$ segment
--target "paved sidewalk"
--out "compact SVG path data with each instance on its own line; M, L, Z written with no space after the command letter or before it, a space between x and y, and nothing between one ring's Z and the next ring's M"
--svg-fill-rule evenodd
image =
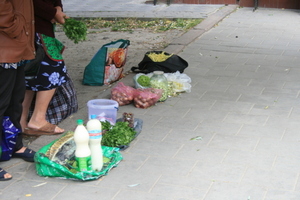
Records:
M217 12L209 15L205 29L200 25L167 47L168 50L180 48L179 55L189 62L189 67L184 72L192 78L192 92L170 98L165 102L148 109L138 109L130 105L120 107L118 114L125 112L133 112L137 118L143 119L144 123L142 132L129 148L122 153L124 160L106 176L96 181L81 182L36 176L35 165L18 159L13 159L0 165L14 175L13 181L0 183L0 200L28 199L33 200L89 199L120 200L246 200L300 200L300 142L298 130L300 129L299 86L300 14L299 10L259 9L254 13L252 8L241 8L231 14L220 22L221 15ZM87 109L83 108L71 118L64 121L62 127L71 127L76 119L86 115ZM35 150L56 137L54 135L37 138L31 145ZM132 73L122 80L126 84L132 85ZM99 98L108 98L111 90L107 90L100 94ZM198 135L202 140L190 140ZM219 22L216 26L212 26L213 22Z

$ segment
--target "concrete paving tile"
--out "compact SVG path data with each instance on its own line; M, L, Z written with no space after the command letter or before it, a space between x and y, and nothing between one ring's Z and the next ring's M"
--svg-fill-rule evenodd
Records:
M238 77L243 78L253 79L258 80L264 79L269 80L272 75L272 73L271 72L267 72L259 73L256 71L241 71L238 75ZM259 65L259 64L255 66L256 67L260 66Z
M213 105L211 108L211 110L220 111L225 111L241 114L248 114L252 108L253 106L253 104L252 103L242 102L229 101L217 100Z
M46 200L49 200L54 198L58 195L56 194L60 192L66 187L66 184L55 183L51 183L47 182L44 184L45 182L36 181L27 179L17 180L13 185L13 187L9 187L4 190L1 195L1 199L6 200L12 199L10 200L24 199L29 198L25 196L30 194L30 199L34 200L38 200L42 198Z
M111 172L108 176L104 177L102 181L99 181L99 183L96 187L103 188L114 188L118 189L134 191L139 192L147 192L150 190L160 177L161 175L152 173L144 174L139 172L135 169L125 168L121 166L118 166L118 169L111 171Z
M218 163L220 164L212 163L208 163L204 161L200 162L198 162L191 172L189 172L197 177L202 177L203 180L212 181L219 181L232 182L239 183L241 180L246 170L246 168L242 166L235 165L224 163Z
M287 141L300 141L300 139L298 135L299 130L300 126L299 124L295 124L291 125L290 124L287 128L286 126L286 129L282 138L282 140Z
M276 99L276 104L281 105L290 105L294 107L300 106L299 105L300 101L299 100L299 96L295 97L295 94L290 95L285 93L281 94L277 93L278 97L277 101Z
M255 115L245 114L229 113L224 120L224 122L231 123L247 124L256 125L264 125L266 122L268 118L268 115Z
M299 88L299 87L297 82L295 81L289 81L285 82L285 83L283 87L284 89L288 89L295 90L294 92L295 92L300 89Z
M251 78L251 83L250 81L249 86L255 86L259 87L257 86L263 87L265 88L263 92L264 93L266 89L271 88L277 88L275 89L282 88L285 84L285 82L284 81L270 80L262 79L264 80L252 79Z
M282 126L262 125L264 126L257 125L244 124L241 128L238 133L238 135L242 136L253 137L262 137L278 139L279 140L283 138L286 133L285 132L286 127Z
M271 51L268 49L258 49L253 53L260 54L264 54L273 55L277 55L279 56L284 54L284 51L281 49L272 49Z
M279 116L270 116L267 121L265 125L277 127L280 126L288 128L290 126L297 126L299 122L298 120L294 120L293 118L286 118Z
M181 118L187 114L188 110L186 107L182 107L176 106L176 102L175 101L173 105L168 99L166 100L169 102L165 102L157 103L157 106L159 106L159 109L157 109L155 115L159 116L160 117L167 117L178 116L176 117ZM178 98L176 97L172 97L171 99ZM182 100L184 100L183 98Z
M236 63L232 64L228 64L226 67L226 69L231 70L247 71L251 71L255 72L258 68L259 66L250 65L246 65L238 63L234 64ZM245 62L249 59L248 58L244 58ZM242 79L245 79L243 78L239 78L241 79L241 83L243 83ZM239 56L236 57L238 57L237 60L240 60ZM237 78L239 77L234 77Z
M62 189L53 199L53 200L66 199L70 199L70 196L72 195L74 199L74 197L72 194L75 194L76 195L76 199L86 199L87 197L90 199L100 199L98 198L107 199L112 199L118 191L118 188L108 187L93 187L84 183L81 182L81 184L76 186L75 186L71 184Z
M254 95L242 94L240 98L239 97L238 102L247 102L255 104L266 105L271 105L275 104L275 103L278 99L278 94L269 95L264 94L260 95Z
M190 118L191 119L197 119L197 121L200 121L200 125L199 123L197 127L194 128L198 128L199 126L206 125L210 125L219 123L223 122L223 121L227 114L227 112L216 111L208 110L202 110L201 112L194 110L190 110L188 114L188 115ZM189 130L193 130L195 129L191 129Z
M228 151L227 149L222 149L221 147L217 147L213 148L208 146L205 146L201 145L201 141L192 141L194 142L189 145L185 145L178 151L174 157L174 158L179 159L186 159L198 161L200 163L209 163L212 165L218 165L222 162L226 155ZM196 178L200 180L203 180L201 176L197 177L197 174L191 173L188 176L193 179ZM179 176L174 176L177 177ZM204 180L207 181L209 180Z
M246 172L241 183L242 184L253 184L262 187L270 189L283 190L294 190L295 184L297 180L297 174L292 172L286 171L285 172L273 170L268 170L249 167Z
M206 100L221 101L230 101L234 102L238 100L241 95L241 94L231 91L226 92L214 91L207 91L202 95L200 99L206 101ZM230 85L229 87L231 87Z
M230 85L230 86L226 92L227 93L232 93L234 92L238 94L259 95L264 91L264 87L262 86L252 86L238 85L232 84L234 85Z
M299 142L297 141L286 141L270 138L261 138L255 149L256 152L264 154L271 154L279 156L284 156L288 155L292 157L297 157L299 160L300 156L300 151L298 147L299 146Z
M226 69L222 70L218 69L211 69L204 75L211 76L215 76L230 77L234 77L238 75L239 71L237 70L230 70ZM226 67L225 65L224 69Z
M244 167L251 167L261 169L270 170L272 167L276 158L276 156L275 155L271 156L268 154L267 155L258 153L258 152L239 150L240 149L236 149L232 150L229 150L223 160L222 163L231 164L229 163L236 165Z
M162 175L158 181L157 182L158 185L172 185L176 186L187 187L197 189L198 189L200 193L201 190L204 195L206 192L210 187L212 183L212 181L207 180L203 180L202 177L199 176L199 177L192 173L187 176L172 176ZM203 192L204 190L204 194Z
M188 104L187 101L179 101L174 105L175 109L177 107L182 107L186 109L187 110L192 110L196 108L201 108L201 112L203 110L210 110L214 103L214 101L210 100L201 100L201 101L197 98L189 98ZM187 113L185 116L186 116L189 114ZM200 96L202 96L201 94Z
M142 140L144 139L149 140L156 141L158 142L163 140L172 130L172 128L165 127L161 127L153 126L152 127L148 126L144 126L142 131L139 136L138 134L137 140Z
M281 200L283 199L296 200L300 199L300 192L298 191L289 191L279 190L275 190L271 189L270 191L269 189L265 196L264 200Z
M214 91L225 92L228 87L228 85L216 84L215 85L215 81L219 78L216 76L209 77L205 76L206 77L199 77L201 78L197 81L197 85L196 86L192 88L193 92L203 91Z
M125 200L123 199L138 200L142 199L145 200L158 200L156 199L165 200L171 200L173 199L169 194L165 193L158 194L154 193L144 192L135 191L125 190L120 190L114 197L113 199L116 200Z
M206 192L206 189L198 188L194 188L181 186L173 185L161 184L157 183L151 191L151 193L155 193L160 194L164 193L169 195L170 199L179 200L185 199L187 200L192 199L190 200L203 199L204 196Z
M289 117L291 113L292 109L292 107L288 105L287 106L273 105L261 105L257 104L253 106L253 107L249 113L249 114L256 115L274 115L276 116L281 115L283 117Z
M208 145L209 147L216 148L216 147L226 149L237 149L247 151L253 151L256 147L259 141L259 138L255 137L251 137L251 138L243 136L238 136L224 135L216 134L213 138Z
M164 156L159 157L151 156L146 162L138 171L137 173L140 173L145 175L148 174L151 176L163 175L174 176L184 176L188 175L191 170L195 165L196 161L191 160L187 159L178 159L170 158L169 156L165 155L163 155L168 157L162 157ZM172 149L169 150L172 151Z
M161 117L156 124L156 126L162 126L171 128L175 127L179 129L191 130L195 130L201 121L199 119L191 120L192 118L189 117L181 118L176 115L177 116Z
M160 142L148 140L140 140L138 143L133 146L130 147L130 152L136 152L136 153L145 155L150 156L156 156L169 157L169 158L174 156L175 153L180 149L182 145L177 143L171 144L171 143L166 141Z
M266 192L266 189L262 187L257 186L250 184L245 184L241 185L237 183L225 182L218 181L214 182L208 193L205 197L205 200L214 200L218 199L227 200L237 200L246 199L244 200L251 199L263 199Z
M242 126L241 124L234 123L230 123L220 122L219 123L211 124L202 124L194 131L204 134L212 134L229 135L236 135L240 130Z
M300 52L297 50L298 51L292 50L285 50L282 54L282 55L287 56L296 57L300 56Z
M167 136L163 138L163 141L167 142L176 143L184 145L195 145L200 147L206 145L211 138L212 136L212 134L204 134L197 130L195 131L190 131L177 129L173 129ZM196 137L201 137L201 140L197 140L197 142L190 139L195 138Z
M275 103L282 106L291 105L291 106L295 105L294 103L298 101L297 97L298 95L296 90L284 89L277 88L271 87L269 88L265 88L262 93L262 95L272 97L275 99Z
M286 172L284 171L292 172L296 174L300 174L300 171L299 166L300 162L298 157L290 156L291 155L286 155L284 156L277 156L273 167L272 169L276 170L277 171Z
M282 56L281 57L282 59L279 60L276 64L276 65L281 66L289 67L294 66L298 66L299 62L300 61L295 58L290 56L285 56L287 58L284 58L284 56Z

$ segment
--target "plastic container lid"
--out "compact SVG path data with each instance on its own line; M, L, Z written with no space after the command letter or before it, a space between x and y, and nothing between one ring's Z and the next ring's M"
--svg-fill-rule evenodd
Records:
M117 109L118 107L118 102L114 100L104 99L95 99L93 100L89 100L87 104L87 105L89 108L106 109Z
M92 119L96 119L97 117L97 115L95 114L93 114L89 117Z
M153 74L160 75L165 73L162 71L154 71Z

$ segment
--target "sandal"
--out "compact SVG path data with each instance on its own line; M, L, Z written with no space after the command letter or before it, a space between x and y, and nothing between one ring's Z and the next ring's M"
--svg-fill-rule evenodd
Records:
M0 181L7 181L12 179L12 176L8 178L5 178L5 175L8 174L4 169L0 168Z
M64 131L60 132L55 132L55 128L58 126L55 125L50 123L46 123L45 125L40 128L28 128L30 127L25 128L23 133L27 135L37 136L42 135L53 135L60 134L64 133Z
M28 148L27 147L23 153L13 153L12 157L16 158L20 158L28 162L34 162L34 157L36 152Z

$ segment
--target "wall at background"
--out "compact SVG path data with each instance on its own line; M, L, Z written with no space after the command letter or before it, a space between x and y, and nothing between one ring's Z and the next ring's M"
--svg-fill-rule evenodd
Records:
M237 4L243 7L254 7L254 0L171 0L171 3L176 3L195 4ZM300 9L300 1L298 0L258 0L258 7L275 8L295 9Z

